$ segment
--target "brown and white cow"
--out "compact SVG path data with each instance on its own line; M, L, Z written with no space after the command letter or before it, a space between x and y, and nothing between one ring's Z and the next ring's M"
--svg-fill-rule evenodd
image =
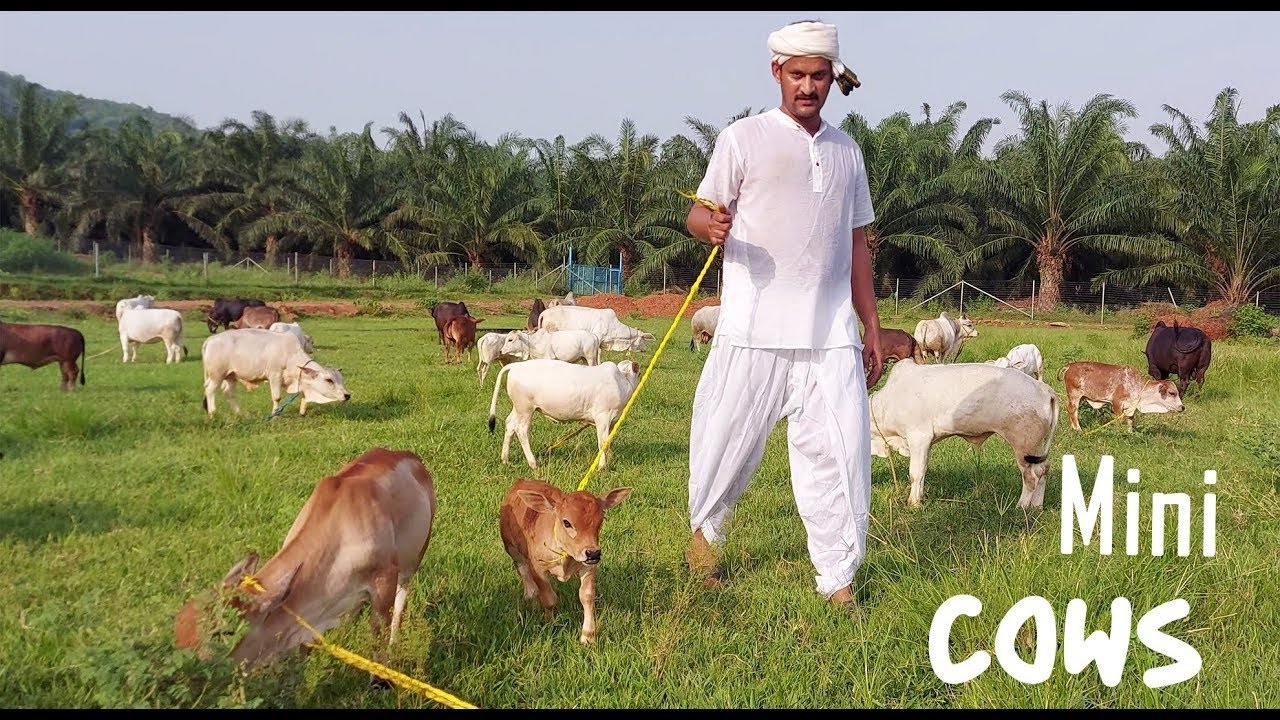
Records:
M894 361L894 362L909 358L913 358L916 354L916 340L908 333L902 329L880 327L879 335L882 355L884 362Z
M471 316L465 302L444 301L433 305L430 311L437 328L441 345L445 345L445 328L450 319L457 316Z
M61 369L61 391L72 391L78 374L80 385L85 385L84 361L86 345L84 336L79 330L61 325L6 323L0 320L0 365L19 364L35 369L57 361Z
M255 551L233 566L215 590L227 595L248 626L232 652L232 658L252 666L267 663L314 637L290 613L295 613L322 633L338 625L346 614L369 602L370 627L380 644L388 627L387 647L395 642L411 581L429 544L437 505L433 477L415 453L373 447L334 474L319 481L292 524L279 551L259 569ZM201 611L209 599L196 595L182 607L175 619L176 646L202 651L207 627L214 620Z
M583 625L579 639L582 644L594 644L597 630L595 618L596 572L602 557L599 536L605 512L623 502L632 491L630 487L616 488L599 497L585 490L567 493L545 482L522 479L512 484L500 507L500 526L502 541L522 581L524 598L528 601L538 598L546 619L550 619L558 599L549 578L565 582L575 575L580 577L579 598L583 608Z
M280 321L279 311L275 308L268 306L251 306L244 308L240 317L229 324L229 328L236 329L252 328L263 329L269 329L274 324Z
M1063 380L1067 399L1067 415L1074 430L1081 430L1078 418L1078 405L1083 398L1094 410L1110 404L1114 420L1124 417L1130 432L1134 431L1134 415L1140 413L1184 412L1184 407L1177 386L1170 380L1157 380L1144 377L1134 367L1087 361L1078 361L1067 364L1059 372L1059 379Z

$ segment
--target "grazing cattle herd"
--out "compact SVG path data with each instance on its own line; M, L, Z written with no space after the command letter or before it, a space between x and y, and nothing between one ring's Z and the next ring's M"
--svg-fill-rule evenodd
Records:
M919 322L912 331L882 328L880 342L889 367L882 385L870 395L871 455L891 459L894 452L909 458L910 506L921 507L931 449L946 438L961 437L978 447L994 434L1008 443L1023 482L1018 507L1042 507L1051 448L1063 405L1072 430L1080 431L1079 401L1097 409L1109 404L1114 421L1125 419L1132 433L1137 413L1184 412L1183 396L1190 382L1204 384L1213 342L1197 328L1156 323L1143 350L1148 365L1146 377L1135 367L1090 361L1068 362L1057 375L1065 390L1065 403L1044 379L1044 359L1035 344L1017 344L1000 358L957 363L964 342L979 335L973 319L944 313ZM265 662L309 638L291 615L297 613L322 632L367 600L374 634L395 640L410 582L427 549L437 509L432 475L415 453L373 448L318 484L298 514L279 551L259 569L255 553L235 565L222 583L249 627L233 656L249 663ZM631 359L606 360L603 352L640 353L655 336L622 322L613 310L579 306L571 293L563 298L533 301L525 329L478 331L483 319L472 316L464 302L439 302L430 309L447 364L461 364L464 352L475 351L477 381L483 385L493 364L499 365L489 407L488 430L495 431L499 398L504 388L511 405L499 458L507 464L512 437L518 438L529 468L539 467L529 440L534 415L595 428L600 450L639 383L640 365ZM256 298L218 298L204 317L210 333L201 346L204 410L213 417L219 390L237 414L235 387L269 384L274 418L286 393L300 399L299 416L311 405L351 401L341 370L316 361L314 339L296 322L282 322L279 310ZM632 488L617 488L603 494L564 492L546 483L521 479L512 484L499 510L500 537L518 573L526 601L537 600L548 615L557 602L550 578L563 582L577 576L584 617L580 642L595 641L596 572L602 557L599 534L605 511L624 501ZM85 335L66 326L0 322L0 364L61 365L61 390L85 384ZM182 362L186 354L182 313L157 306L152 295L120 299L115 309L124 363L136 362L139 345L162 343L167 364ZM174 634L180 647L198 648L205 619L193 598L177 615ZM715 343L720 307L708 305L691 316L690 352ZM603 452L598 469L610 466L612 452Z

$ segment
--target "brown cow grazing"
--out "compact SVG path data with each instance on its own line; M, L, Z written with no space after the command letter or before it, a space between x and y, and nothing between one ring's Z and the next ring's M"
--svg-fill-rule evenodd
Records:
M1078 405L1082 398L1096 410L1109 403L1115 421L1124 416L1130 432L1134 431L1134 417L1136 413L1184 412L1184 407L1178 390L1172 381L1143 378L1134 367L1086 361L1068 363L1059 372L1059 379L1063 380L1067 398L1067 414L1073 429L1081 430L1078 418Z
M461 363L463 352L476 347L476 326L482 322L485 318L474 318L468 316L456 316L449 319L446 324L444 334L444 352L447 365L456 362L448 357L450 347L454 348L457 363Z
M279 311L275 308L268 306L251 306L245 307L240 317L229 324L229 328L236 329L250 328L269 329L275 323L280 321Z
M389 625L388 647L395 642L410 582L419 567L430 540L436 508L433 478L415 453L373 448L318 484L298 514L279 551L258 570L258 554L252 553L234 565L214 592L231 593L230 603L249 626L231 653L234 659L252 666L271 662L280 654L312 640L314 636L291 615L292 611L322 633L338 625L347 613L370 601L370 628L380 644ZM176 646L202 651L202 628L214 620L201 612L205 598L194 597L176 614L175 629Z
M0 365L19 364L35 369L57 361L61 369L61 391L73 391L77 375L81 385L85 385L84 360L86 345L82 331L59 325L6 323L0 320ZM81 362L77 366L77 357Z
M522 581L525 602L538 598L546 620L551 618L558 598L550 582L551 576L563 583L575 575L580 576L579 598L583 608L584 620L579 642L593 644L596 636L595 608L596 573L602 554L598 541L605 511L619 505L633 490L629 487L616 488L599 497L586 491L567 493L545 482L521 479L511 486L500 507L500 528L503 543Z
M539 326L538 321L541 314L546 308L541 298L533 300L532 308L527 321L526 330L531 333L537 330Z
M431 314L435 322L438 331L441 344L445 345L445 328L449 319L459 316L471 316L464 302L446 302L438 303L431 308Z
M1157 321L1143 352L1147 358L1149 375L1154 379L1165 380L1172 374L1178 375L1178 390L1185 393L1191 381L1196 381L1203 388L1205 372L1210 364L1212 352L1212 340L1197 327L1181 326L1175 321L1171 328L1162 321Z
M916 340L912 335L903 330L883 327L879 330L879 335L883 358L884 362L901 360L914 357L916 353Z

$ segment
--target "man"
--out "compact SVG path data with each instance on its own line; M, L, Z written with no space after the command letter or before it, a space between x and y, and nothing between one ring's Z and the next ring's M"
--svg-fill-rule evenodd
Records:
M780 107L736 121L720 133L697 196L719 204L718 212L694 203L686 227L699 240L724 247L721 315L695 395L691 430L689 501L693 537L685 559L710 587L724 578L716 553L725 524L760 463L768 436L781 417L787 418L790 466L797 507L806 529L818 592L834 604L853 607L852 579L864 556L870 496L870 434L867 390L878 382L883 368L870 260L862 228L875 220L862 152L852 138L819 116L834 81L846 95L861 83L840 61L836 27L807 20L785 26L769 36L772 74L782 90ZM854 310L865 328L860 337Z

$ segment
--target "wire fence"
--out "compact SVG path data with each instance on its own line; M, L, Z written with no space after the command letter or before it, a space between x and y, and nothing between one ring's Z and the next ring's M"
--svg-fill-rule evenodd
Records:
M180 246L157 245L154 252L157 263L200 267L207 279L209 272L238 267L256 277L257 284L301 285L322 280L378 285L379 280L413 284L420 282L423 289L447 287L478 291L509 281L530 282L540 293L564 295L571 281L564 265L537 267L516 262L473 265L432 264L357 258L348 259L347 278L339 278L341 262L333 257L308 253L280 252L273 267L264 253L238 252L227 258L215 250ZM964 281L930 291L923 279L877 277L876 296L885 304L892 303L893 313L919 314L920 308L968 311L1000 309L1032 316L1047 309L1039 299L1042 290L1034 280L974 284ZM1164 286L1123 287L1085 282L1063 282L1059 288L1059 307L1101 314L1140 306L1145 303L1168 303L1184 309L1202 307L1210 300L1208 291ZM687 294L701 267L665 267L641 277L627 271L623 287L624 295L639 296L662 292ZM96 242L90 255L80 256L91 263L95 275L114 265L132 266L142 261L133 245ZM699 294L702 298L720 295L723 276L719 260L704 278ZM1280 288L1257 292L1252 300L1267 312L1280 316ZM575 295L602 293L608 289L575 286Z

